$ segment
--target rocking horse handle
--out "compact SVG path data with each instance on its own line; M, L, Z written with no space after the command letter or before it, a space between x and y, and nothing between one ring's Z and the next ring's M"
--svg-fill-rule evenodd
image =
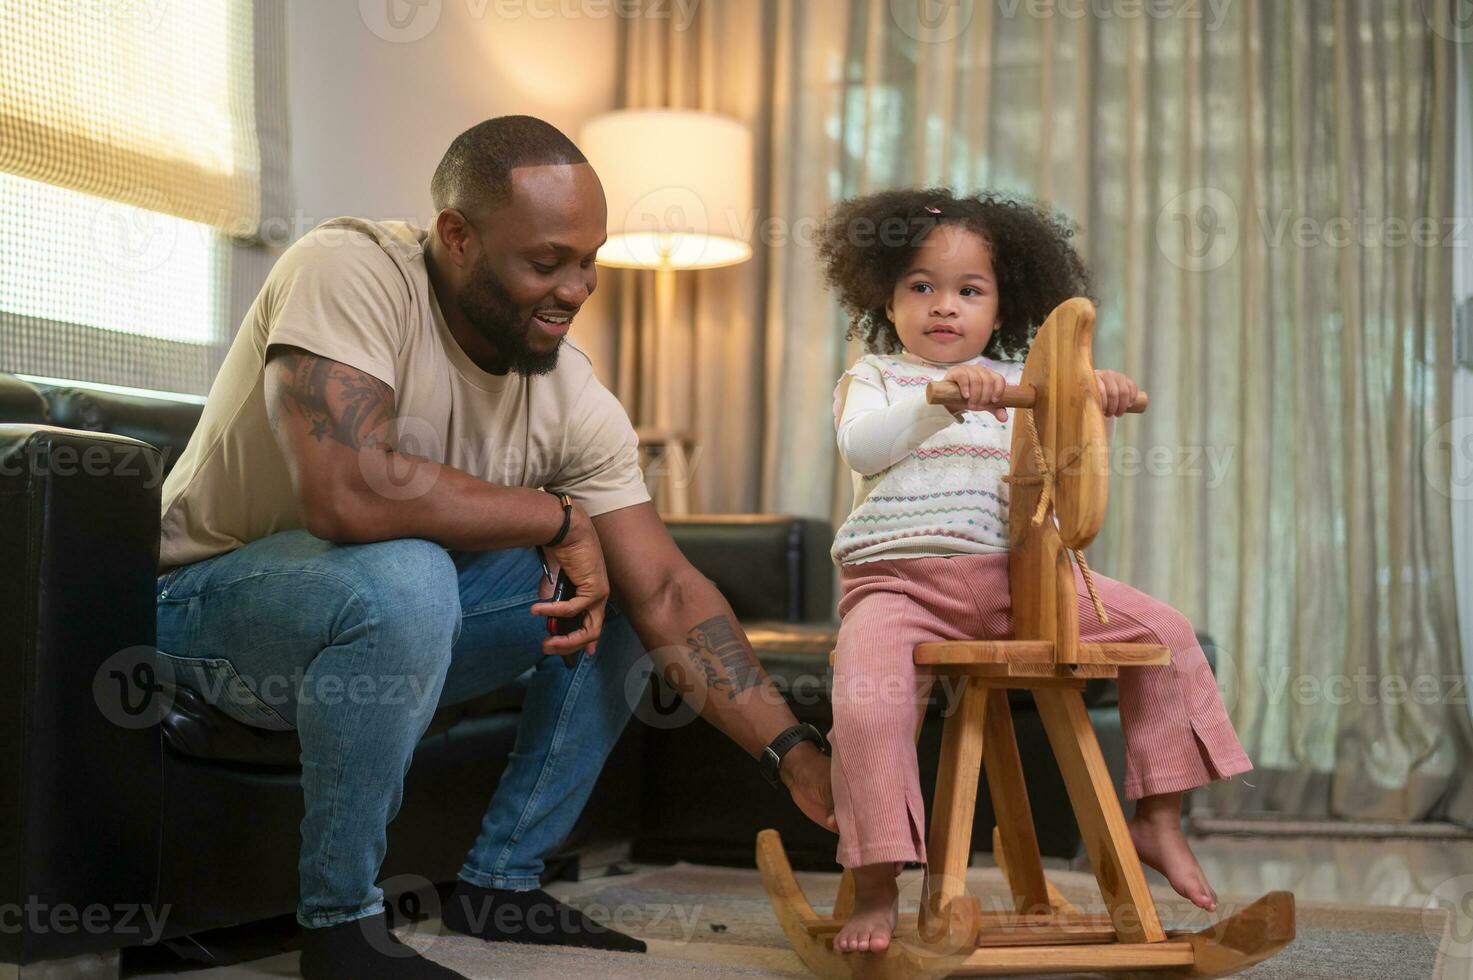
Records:
M940 381L928 383L926 390L926 401L931 404L940 404L953 411L960 411L966 408L966 400L962 397L959 386L953 382ZM1036 398L1036 388L1032 385L1006 385L1001 403L1001 407L1016 408L1032 408ZM1142 413L1146 411L1148 400L1147 393L1143 390L1138 392L1136 400L1126 411L1132 413Z

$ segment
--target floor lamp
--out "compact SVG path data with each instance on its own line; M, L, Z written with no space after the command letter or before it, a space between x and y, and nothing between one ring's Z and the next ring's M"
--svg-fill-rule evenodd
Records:
M711 113L681 110L622 110L597 116L581 132L580 147L601 178L608 204L609 239L598 255L599 263L610 267L653 270L657 344L654 425L639 428L641 447L658 454L666 479L664 490L656 489L663 513L689 514L689 436L681 427L689 420L673 418L667 382L677 367L670 362L673 331L691 327L674 321L676 271L715 268L744 262L753 254L744 232L752 226L752 139L747 127L733 119Z

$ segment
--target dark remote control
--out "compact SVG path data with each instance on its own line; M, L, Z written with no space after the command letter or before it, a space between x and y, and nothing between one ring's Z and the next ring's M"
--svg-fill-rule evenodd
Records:
M548 633L555 635L567 635L577 630L583 623L584 615L580 614L572 617L552 618L548 619ZM576 588L564 570L560 569L553 594L548 602L561 602L576 596ZM581 650L561 656L565 666L568 670L576 668L579 657L583 655Z

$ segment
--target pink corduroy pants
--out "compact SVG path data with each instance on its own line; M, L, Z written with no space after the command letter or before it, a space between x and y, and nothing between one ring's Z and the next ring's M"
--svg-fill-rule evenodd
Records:
M833 785L839 830L838 862L846 868L895 861L925 861L925 823L915 739L933 679L913 667L913 649L921 642L1009 637L1012 625L1007 553L869 561L841 567L840 629L837 638L833 690ZM1119 708L1127 753L1125 790L1129 799L1189 789L1251 770L1191 624L1174 608L1124 584L1094 572L1093 578L1110 623L1101 625L1080 573L1075 569L1080 628L1084 642L1140 642L1166 645L1173 655L1170 665L1120 668L1118 679Z

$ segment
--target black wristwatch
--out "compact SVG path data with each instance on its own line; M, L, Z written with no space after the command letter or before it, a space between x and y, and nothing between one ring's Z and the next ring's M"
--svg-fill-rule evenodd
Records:
M775 787L781 787L780 768L782 760L789 751L803 741L811 741L826 755L829 751L829 746L823 735L811 724L795 724L782 732L770 742L759 757L759 767L766 780Z

